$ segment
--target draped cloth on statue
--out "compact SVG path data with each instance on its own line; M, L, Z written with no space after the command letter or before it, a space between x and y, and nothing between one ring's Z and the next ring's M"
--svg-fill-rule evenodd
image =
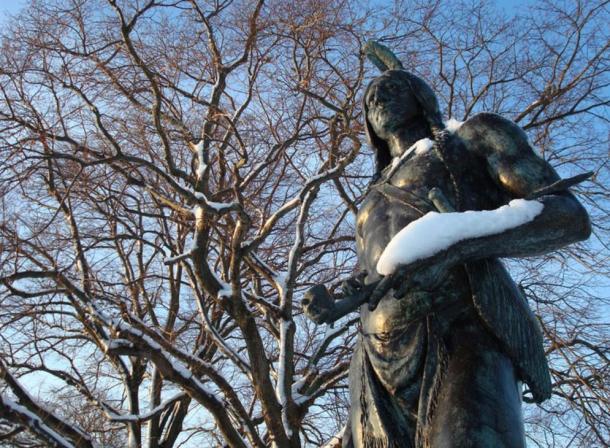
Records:
M363 448L411 447L416 448L486 447L525 448L525 442L521 412L521 382L525 382L534 400L539 401L549 398L551 390L550 376L543 349L541 329L521 292L498 259L484 258L467 262L450 270L446 279L426 296L412 291L399 300L394 299L391 292L381 300L376 310L371 312L366 305L360 308L362 332L350 369L351 412L343 443L344 447ZM359 211L357 240L360 264L368 272L374 272L379 255L388 242L387 234L394 235L404 226L437 207L428 201L432 186L441 190L457 210L493 210L515 199L489 176L489 162L473 149L482 140L463 133L471 128L468 121L461 128L464 137L446 136L444 161L433 151L416 154L395 171L390 164L382 168L379 182L372 186ZM485 116L492 129L510 141L516 137L509 132L502 134L497 118ZM453 168L450 174L447 163Z
M432 415L433 399L433 391L437 389L443 373L442 346L431 330L432 320L428 318L413 325L403 336L410 337L409 343L402 348L401 352L406 356L400 368L393 367L386 369L390 364L372 348L371 336L363 335L358 343L350 369L351 419L351 441L349 436L344 439L344 447L383 448L413 447L422 446L420 441L425 425L417 423L427 421L426 415Z
M350 368L351 419L345 432L343 446L350 448L372 448L460 446L459 435L444 429L452 424L468 427L471 418L482 419L480 413L485 411L485 402L481 398L488 387L484 384L490 377L509 376L502 384L513 385L519 380L526 382L535 397L548 393L549 372L542 348L540 330L524 298L498 260L483 260L468 264L459 276L468 283L472 294L456 296L445 302L445 306L418 318L392 321L389 332L374 332L371 316L364 312L361 334ZM490 391L487 405L505 408L501 414L513 433L510 437L486 433L479 446L525 447L522 431L513 430L520 425L520 389L500 388ZM459 398L464 404L459 420L438 408L441 401L444 408L453 408L456 394L466 394L479 387L479 402L469 407L468 399ZM453 381L465 372L476 372L459 391L443 381L447 376ZM377 312L384 314L384 306L396 309L400 301L389 297L383 299ZM449 436L456 440L446 445L439 441ZM477 437L476 432L468 430L465 437Z

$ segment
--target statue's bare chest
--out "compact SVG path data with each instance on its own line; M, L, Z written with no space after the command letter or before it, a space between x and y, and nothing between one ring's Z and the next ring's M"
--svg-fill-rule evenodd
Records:
M418 154L402 164L391 177L389 181L384 182L371 189L364 201L359 211L357 221L357 244L359 259L363 268L370 272L375 272L375 265L384 248L394 235L411 222L421 217L428 212L436 209L428 198L428 192L434 187L440 188L450 200L453 196L453 191L449 175L443 164L431 150L422 154Z
M456 187L447 168L437 155L433 149L415 155L401 165L387 180L372 187L364 200L357 217L357 249L361 268L370 273L376 273L376 263L387 244L396 234L411 222L420 218L430 211L438 211L428 196L431 189L435 188L440 190L451 204L456 205ZM473 210L494 209L508 202L509 196L492 180L486 160L475 155L460 146L454 146L450 150L462 151L459 158L459 166L453 167L453 176L459 184L460 196L459 210Z

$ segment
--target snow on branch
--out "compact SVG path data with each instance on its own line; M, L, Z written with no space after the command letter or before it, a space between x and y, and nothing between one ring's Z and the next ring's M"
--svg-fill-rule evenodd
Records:
M189 368L189 364L194 363L195 369L201 368L207 376L211 376L216 384L221 383L222 390L226 393L231 393L232 389L227 385L225 380L208 364L187 353L172 347L171 353L167 345L162 346L149 335L145 334L143 328L138 329L123 321L116 319L113 323L122 336L128 339L142 350L147 352L147 356L153 361L164 377L183 388L192 398L204 406L213 415L220 430L226 438L232 445L245 448L247 444L242 438L229 415L232 409L228 409L223 399L210 389L198 378L201 374L195 373ZM248 427L248 423L245 418L245 410L240 413L233 413L242 427ZM239 399L229 396L232 406L240 406ZM186 357L186 363L181 357Z
M221 214L226 213L230 211L240 211L241 205L237 202L224 203L211 201L201 192L195 192L194 194L199 203L199 205L195 207L194 214L197 215L197 207L205 206L206 210Z
M340 431L331 438L322 448L341 448L342 444L342 439L346 429L346 427L343 427Z
M1 398L10 409L12 409L11 414L16 420L6 417L10 421L23 424L40 436L49 437L57 441L57 446L74 446L77 448L87 448L92 447L91 437L79 428L65 421L46 408L39 404L35 400L9 371L2 361L0 361L0 376L6 383L11 391L17 399L18 404L6 397ZM74 442L67 442L64 436L69 438ZM47 429L41 427L42 421ZM61 445L65 441L69 445ZM3 412L0 408L0 414Z
M272 278L278 289L280 297L280 313L282 317L280 321L280 336L279 344L280 352L278 362L276 392L281 408L281 418L285 433L290 438L294 432L290 422L290 407L294 405L293 391L294 345L295 324L292 318L293 287L297 273L297 265L302 253L305 240L305 227L309 214L310 208L316 198L321 185L326 182L339 176L347 164L351 162L359 150L359 142L355 141L353 150L332 167L321 171L306 181L297 197L288 202L289 207L283 206L280 210L286 213L300 205L295 231L295 240L288 254L287 269L285 273L276 273ZM279 218L277 213L264 224L261 232L255 240L246 244L247 250L251 250L266 237L265 230L270 229ZM272 224L268 225L271 219Z
M184 400L188 397L188 394L181 392L171 398L166 400L157 406L144 413L138 414L126 414L128 415L114 414L110 414L110 420L116 422L145 422L161 414L167 409L171 408L178 402Z
M202 300L200 296L197 299L197 305L204 324L204 329L208 335L212 338L220 350L237 366L245 373L249 376L251 375L251 368L248 362L238 353L230 347L222 336L218 332L216 328L210 319L207 313ZM227 289L231 287L224 282L220 282L223 287L219 291L220 294L226 293Z
M77 448L80 446L92 446L89 441L89 445L77 445L71 442L46 424L40 417L21 405L10 399L2 394L0 394L0 417L7 419L7 420L23 426L27 428L50 447L57 448Z
M292 399L292 375L286 373L292 362L292 352L291 339L289 332L294 332L294 322L283 319L280 322L280 352L278 361L277 384L276 391L279 402L282 408L281 413L282 423L287 436L292 437L293 431L289 419L288 412L289 400Z
M192 246L189 250L183 253L176 255L177 256L168 257L163 260L163 264L167 266L171 265L191 257L193 253L193 248Z
M118 337L108 342L107 346L121 350L136 350L140 356L148 357L168 380L183 388L187 394L210 411L227 440L232 441L232 446L247 447L233 422L239 422L239 426L246 429L247 437L256 445L260 445L258 436L239 398L226 378L216 370L213 365L175 346L137 317L132 315L125 306L123 312L124 319L109 317L101 310L91 303L91 313L98 322L111 326ZM227 402L213 391L207 388L199 377L207 377L227 397ZM115 419L130 421L153 418L147 414L124 418L115 413ZM163 412L156 409L149 412ZM134 345L131 349L128 343Z
M198 181L199 180L203 179L204 174L206 169L207 169L207 165L205 161L204 144L204 140L202 139L196 144L190 145L197 155L197 160L198 164L196 173Z

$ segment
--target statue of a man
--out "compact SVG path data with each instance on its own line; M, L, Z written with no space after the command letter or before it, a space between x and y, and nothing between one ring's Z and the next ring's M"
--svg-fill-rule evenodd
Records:
M395 65L386 64L386 70L368 86L364 98L367 136L376 153L376 177L358 212L356 241L360 268L368 274L363 282L349 281L345 295L360 296L360 335L349 372L351 410L342 445L355 448L418 447L526 447L521 411L522 381L535 401L547 400L552 390L538 322L498 258L538 255L589 237L590 229L588 215L547 162L536 156L523 131L513 123L495 114L475 115L453 132L445 130L435 94L423 80ZM377 262L391 240L409 224L432 212L453 212L495 210L518 198L536 198L541 210L534 217L508 229L461 239L430 255L398 267L391 275L380 276ZM319 322L329 322L339 317L315 303L321 297L319 288L304 300L306 314ZM337 307L349 308L347 297ZM429 146L420 142L428 137Z

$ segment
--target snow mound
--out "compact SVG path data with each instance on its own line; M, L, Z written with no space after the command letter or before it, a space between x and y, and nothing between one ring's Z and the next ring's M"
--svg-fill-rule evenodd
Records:
M395 235L385 248L378 261L377 266L378 273L382 275L391 275L399 265L405 265L436 254L463 240L497 234L509 229L517 227L531 221L542 212L543 206L542 202L517 199L506 205L494 210L486 211L472 211L447 213L429 212L421 218L412 222Z
M448 120L444 122L446 128L450 133L454 133L461 127L464 122L458 120L454 118L449 118Z

